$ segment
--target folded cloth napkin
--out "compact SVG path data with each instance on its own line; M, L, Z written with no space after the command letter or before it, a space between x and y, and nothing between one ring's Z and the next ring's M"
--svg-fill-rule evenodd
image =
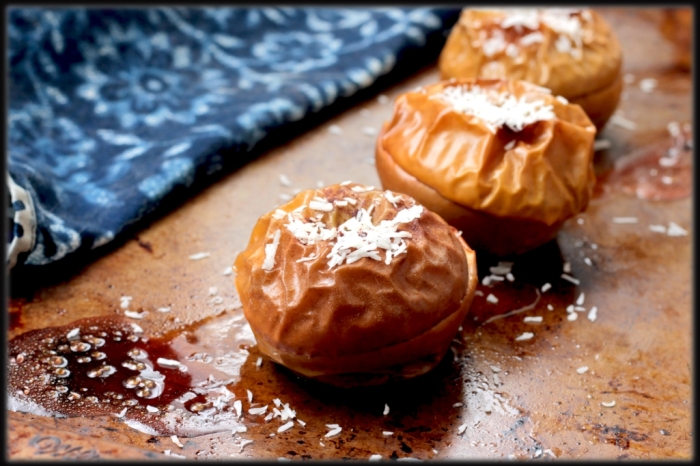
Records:
M256 155L251 151L275 132L374 85L380 76L389 75L403 63L414 70L435 60L459 12L458 8L367 8L353 7L181 8L53 9L24 7L8 9L9 112L8 131L8 240L7 267L39 266L72 257L106 244L153 213L174 190L186 191L195 184L213 179L213 174Z

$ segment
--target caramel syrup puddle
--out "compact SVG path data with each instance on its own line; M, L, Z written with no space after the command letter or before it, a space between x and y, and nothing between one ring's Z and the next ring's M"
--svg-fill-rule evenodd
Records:
M211 342L201 343L192 333L197 327L208 324L212 318L157 338L149 338L138 325L122 317L98 317L79 320L67 325L29 331L14 338L8 343L8 407L12 410L47 416L64 417L116 416L135 429L151 435L180 435L184 437L235 429L241 425L239 419L242 404L231 390L238 378L240 368L248 356L247 352L222 343L222 338L231 339L224 334L214 335ZM242 316L229 315L215 319L217 327L235 331L237 327L244 328ZM225 354L209 354L216 347L233 350ZM229 341L247 340L244 336Z

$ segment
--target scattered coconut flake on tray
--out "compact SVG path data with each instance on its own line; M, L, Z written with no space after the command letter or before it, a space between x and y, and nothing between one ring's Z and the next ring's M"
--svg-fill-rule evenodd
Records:
M176 360L174 360L163 358L158 358L156 362L160 366L168 368L179 368L177 369L187 368L183 364Z
M378 461L382 459L382 456L378 454L372 454L369 458L368 460L371 461Z
M328 132L332 134L339 135L341 135L343 132L342 128L339 126L335 124L328 126Z
M651 92L657 87L658 83L659 82L655 79L651 78L646 78L639 81L639 86L642 91L646 93L650 93Z
M208 252L201 252L189 256L189 259L194 260L199 260L210 257L210 253Z
M524 316L523 322L530 323L539 323L543 321L543 317L541 316L526 316L525 318Z
M277 429L277 432L280 433L286 431L290 429L294 426L294 421L288 421L288 422L284 424Z
M462 435L466 430L468 425L469 424L465 423L459 426L457 430L458 435Z
M341 433L342 429L338 424L327 424L326 427L330 429L332 429L327 433L323 436L327 438L335 436Z
M630 130L635 130L637 126L636 123L626 118L619 114L613 114L609 121L611 123L617 126Z
M246 446L253 443L253 440L247 440L245 439L241 441L239 449L239 453L240 451L241 453L244 448Z
M164 450L164 454L171 457L180 458L187 458L183 455L177 454L176 453L172 453L171 450L167 449L168 450Z
M364 127L362 131L363 131L364 134L371 137L372 136L376 136L378 133L377 129L372 127Z
M258 415L263 414L267 411L268 405L266 405L262 407L253 408L249 408L248 412L252 415Z
M579 285L580 283L581 282L577 279L565 273L563 273L562 275L561 273L561 278L570 282L576 285Z
M667 231L667 235L670 236L684 236L688 235L688 231L684 229L675 223L673 222L669 222L669 226Z
M576 371L577 373L582 374L586 373L588 370L588 366L583 366L576 369Z
M391 436L395 433L391 431L384 431L381 433L385 436Z
M600 405L604 407L614 407L616 403L613 399L612 401L608 402L601 402Z
M620 224L634 224L638 223L638 218L636 217L614 217L612 220L613 223Z
M144 311L140 313L135 311L125 310L124 313L125 316L134 319L143 319L148 313L148 311Z
M598 139L594 141L594 151L599 151L608 149L613 146L612 145L611 141L606 139Z
M284 174L280 174L279 177L280 184L287 187L293 186L289 178Z
M534 333L530 332L524 332L519 336L515 338L515 341L523 341L531 339L534 337Z
M176 445L181 448L184 448L184 446L180 441L176 435L172 435L170 438L172 442Z
M590 310L587 317L588 317L589 320L593 322L597 319L597 307L595 306L593 306Z
M229 267L226 267L223 272L223 275L228 276L232 274L233 273L233 269L230 265Z

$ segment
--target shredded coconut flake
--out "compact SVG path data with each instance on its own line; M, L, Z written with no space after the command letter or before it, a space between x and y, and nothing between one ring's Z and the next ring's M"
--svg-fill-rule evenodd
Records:
M126 310L125 309L124 314L125 316L134 319L142 319L148 314L147 310L140 313L138 312Z
M407 247L404 238L411 238L410 232L397 230L399 224L408 223L420 217L423 211L423 207L418 205L406 209L400 210L392 220L382 220L378 225L374 225L371 220L373 205L368 209L360 209L355 217L349 219L337 228L328 229L322 222L309 223L290 215L288 217L289 222L284 226L303 244L312 244L318 241L329 241L333 246L331 252L327 255L329 268L345 263L350 264L360 259L367 257L377 260L382 260L377 249L383 249L385 253L385 263L390 263L392 258L407 251Z
M588 371L588 366L583 366L576 369L577 373L582 374L583 374Z
M573 321L577 320L578 316L579 315L575 312L572 312L567 315L567 320L569 321Z
M534 337L534 333L530 332L524 332L519 336L515 338L515 341L521 341L528 340Z
M614 407L616 403L613 399L612 401L608 402L600 402L601 406L606 407Z
M279 176L279 180L282 185L288 187L290 187L292 184L288 177L284 174L280 174Z
M615 114L609 119L610 123L623 128L630 130L636 130L636 123L626 118L619 114Z
M279 433L283 432L290 429L294 426L294 422L293 421L289 421L278 428L277 431Z
M642 91L646 93L650 93L651 92L657 87L658 83L656 79L650 78L644 78L646 79L642 79L639 83L639 86Z
M343 132L342 128L340 126L333 124L334 125L330 125L328 128L329 133L337 135L341 135Z
M265 258L263 262L262 269L266 271L271 271L275 264L275 257L276 253L279 243L281 233L278 229L274 234L272 243L265 245Z
M638 223L638 218L636 217L616 217L612 219L613 223L620 224L634 224Z
M505 275L511 272L513 264L513 262L507 262L499 261L498 266L493 266L489 268L490 273L494 275Z
M507 151L512 149L516 145L516 141L515 140L511 140L504 146L504 150L506 150Z
M326 201L321 202L319 201L313 200L309 202L309 208L313 210L321 211L325 212L329 212L333 210L333 204Z
M373 136L377 135L378 132L376 128L370 127L364 127L363 130L362 130L365 135L369 136Z
M523 46L528 46L535 43L542 43L544 40L544 36L540 31L536 31L520 38L519 43Z
M479 118L494 134L498 128L505 126L518 133L526 126L539 121L555 119L553 107L540 100L528 101L525 96L517 98L509 93L483 89L479 86L458 85L446 87L441 93L430 98L441 100L451 107L456 111Z
M71 330L66 334L66 338L69 340L72 340L76 338L80 335L80 330L79 328L75 328Z
M550 283L546 283L541 287L541 291L544 292L548 291L552 286Z
M226 267L223 272L223 275L228 276L232 274L233 272L233 268L229 266L230 267Z
M391 436L395 433L391 431L384 431L381 433L385 436Z
M576 305L581 306L584 304L585 298L585 293L582 292L579 296L576 301Z
M491 303L498 303L498 299L495 295L491 294L489 294L485 300Z
M576 285L579 285L580 283L581 282L577 279L567 274L563 273L562 275L561 273L561 278L566 280Z
M599 151L608 149L613 146L612 145L611 141L606 139L600 139L594 141L594 151Z
M211 255L210 254L209 252L201 252L189 256L189 259L194 260L200 260L206 258L207 258Z
M252 415L258 415L263 414L267 411L268 405L266 405L262 407L253 408L249 408L248 412Z
M287 214L284 210L280 209L276 209L274 213L271 216L273 219L280 220L284 218Z
M378 461L382 459L382 456L378 454L372 454L369 458L368 460L371 461Z
M597 319L597 307L595 306L593 306L590 310L588 314L588 319L593 322L594 321Z
M184 448L184 446L180 441L176 435L172 435L170 438L174 444L181 448Z
M461 425L460 425L457 430L458 435L462 435L466 430L468 425L469 424L465 423Z
M329 438L337 435L341 433L342 429L343 428L339 427L336 423L335 427L330 427L332 425L328 425L330 429L332 429L327 433L326 433L324 437Z
M528 323L529 322L538 322L538 323L543 321L543 317L541 316L528 316L524 318L523 321L524 322Z
M388 405L389 404L385 404L384 410L383 411L383 415L388 415L390 411L390 409Z
M688 231L684 229L678 225L674 222L669 222L669 226L667 231L667 235L670 236L684 236L688 235Z
M183 365L179 362L180 361L163 358L158 358L156 362L157 362L157 364L163 367L172 368L179 368Z

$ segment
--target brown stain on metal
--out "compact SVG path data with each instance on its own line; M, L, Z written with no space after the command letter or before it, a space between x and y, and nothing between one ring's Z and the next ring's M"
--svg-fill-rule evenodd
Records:
M182 449L165 436L136 431L118 417L92 414L58 419L19 412L8 412L9 458L38 458L37 452L26 446L26 440L47 428L63 442L90 450L98 439L112 442L114 454L127 457L133 447L160 454L166 449L193 459L341 459L366 459L374 453L386 458L455 459L490 458L549 459L691 458L691 236L673 237L648 231L648 224L672 221L690 229L692 204L687 196L660 201L642 200L617 188L593 199L587 212L567 222L556 240L513 260L515 281L482 285L453 347L435 371L406 384L347 391L309 382L266 360L258 367L259 352L244 327L232 277L223 273L246 244L256 218L280 204L279 193L292 193L274 182L284 172L300 188L351 180L379 187L375 170L363 160L373 155L374 140L361 134L363 126L379 126L390 114L391 106L367 101L333 121L345 130L339 139L322 126L236 171L139 233L139 241L128 241L89 265L40 288L25 287L24 294L10 297L9 307L19 325L8 328L8 340L33 330L63 326L83 318L124 318L120 296L132 296L131 309L149 312L139 323L147 337L167 342L171 357L187 364L207 353L212 361L196 363L222 379L226 373L234 380L224 385L244 404L240 422L247 430L233 435L231 430L182 437ZM598 157L597 168L613 167L621 158L668 142L666 123L690 121L690 76L674 72L659 78L659 87L650 95L629 84L622 108L638 125L637 132L609 125L600 136L610 139L614 146ZM639 78L663 74L666 45L651 23L659 9L614 8L602 10L621 38L626 70ZM253 402L273 406L275 397L288 404L306 424L278 433L281 421L248 414L247 389L254 394ZM386 91L390 99L415 87L436 81L438 72L433 67ZM553 285L530 310L484 323L490 318L533 304L544 282ZM585 292L585 311L569 322L566 308ZM500 259L479 255L477 259L482 279ZM611 217L638 216L638 225L614 225ZM561 278L565 261L580 282L577 286ZM338 436L326 438L329 423L344 428ZM592 306L599 308L595 323L586 318ZM210 252L208 259L190 260L190 254ZM535 333L531 340L515 341L525 331ZM523 322L525 316L542 316L542 322ZM496 304L485 301L491 292L499 299ZM600 188L614 184L607 179L600 180ZM382 415L385 403L391 407L389 415ZM216 296L209 295L209 287L219 288ZM615 399L613 409L600 405ZM370 110L369 116L359 113L362 106Z

